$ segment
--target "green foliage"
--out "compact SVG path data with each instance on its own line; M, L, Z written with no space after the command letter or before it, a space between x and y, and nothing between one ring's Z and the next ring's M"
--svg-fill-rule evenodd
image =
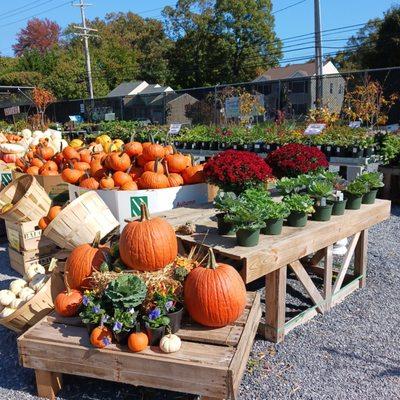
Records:
M97 298L93 292L85 292L84 298L84 302L82 308L82 310L79 315L81 317L83 324L100 324L103 318L106 316L106 312L103 306L100 298Z
M398 162L400 154L400 135L394 134L386 134L383 139L381 147L380 152L383 158L383 162L385 165L388 164Z
M110 283L104 293L104 297L113 305L114 309L130 309L139 306L145 299L147 292L147 288L144 282L136 276L132 275L122 275Z
M309 180L307 176L305 175L299 175L298 177L292 178L284 177L279 180L276 184L276 188L280 194L284 196L287 195L294 193L298 193L306 188L307 185Z
M183 283L185 279L188 275L189 273L187 269L183 267L179 267L174 270L174 279L175 279L180 282Z
M332 196L333 192L333 184L330 182L326 180L313 180L308 186L308 193L314 198L315 198L319 200L322 198L328 198Z
M357 179L350 183L349 183L345 191L348 193L352 194L354 196L362 196L370 191L367 184L359 179Z
M112 328L115 333L127 332L131 331L135 324L137 316L136 312L129 311L125 311L120 309L115 309L113 317L107 322Z
M301 213L305 212L306 213L310 213L314 212L314 207L313 209L314 202L312 198L307 194L299 194L295 193L284 197L283 202L287 205L291 212L297 212Z
M286 203L282 202L271 201L267 206L265 211L264 214L264 220L275 219L282 219L286 218L290 214L290 210Z
M367 185L370 190L377 189L378 189L384 186L383 180L383 176L381 173L377 172L369 172L363 174L358 177L358 180L365 183Z
M226 192L219 190L214 200L214 207L219 211L223 213L227 212L230 208L237 197L233 192Z

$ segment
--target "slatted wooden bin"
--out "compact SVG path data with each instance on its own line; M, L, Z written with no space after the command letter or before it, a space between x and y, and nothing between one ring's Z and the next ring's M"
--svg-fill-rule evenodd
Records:
M111 345L104 349L95 349L90 345L88 334L85 328L60 323L55 316L47 316L35 326L18 338L18 348L21 362L24 367L35 369L38 395L53 400L61 386L61 373L97 378L136 385L195 394L214 399L238 399L238 391L261 316L260 295L248 292L246 310L234 324L218 329L210 329L194 324L185 324L177 334L182 338L182 347L177 353L169 354L162 353L158 347L149 347L141 353L131 353L125 346Z
M43 233L46 237L50 239L63 249L68 249L72 250L79 245L93 242L99 231L101 239L105 237L117 228L119 224L105 203L95 191L88 191L73 201L58 214L50 223Z

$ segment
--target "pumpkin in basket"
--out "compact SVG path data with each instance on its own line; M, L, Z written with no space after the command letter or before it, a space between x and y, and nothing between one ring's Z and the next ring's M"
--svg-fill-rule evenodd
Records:
M102 263L108 261L109 257L110 249L99 245L100 239L100 233L98 233L93 243L94 244L84 244L77 247L71 252L67 260L65 269L67 273L67 283L71 289L75 289L79 290L91 287L90 282L90 276L94 270L99 270Z
M149 161L153 161L157 159L157 158L162 159L165 155L165 151L163 146L159 144L151 143L151 144L147 146L143 146L143 152L142 154L145 160Z
M139 156L141 153L142 155L143 149L142 144L139 142L133 142L135 141L127 143L124 147L124 152L130 157Z
M202 325L214 328L222 327L232 323L243 313L246 303L246 289L243 281L240 275L232 266L225 264L217 263L212 249L210 249L208 263L206 267L201 266L192 270L189 274L185 282L184 289L184 302L188 312L192 319Z
M169 171L172 173L180 173L190 166L191 164L190 157L184 155L180 153L174 152L176 153L172 154L166 156L166 160L168 167Z
M172 226L166 220L159 218L150 219L149 212L146 204L141 203L141 219L127 224L121 234L119 242L119 248L121 260L129 269L143 271L156 271L164 267L176 259L178 251L178 247L176 235Z

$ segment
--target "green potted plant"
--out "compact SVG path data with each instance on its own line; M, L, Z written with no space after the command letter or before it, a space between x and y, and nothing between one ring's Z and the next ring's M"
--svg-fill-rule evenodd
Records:
M311 197L315 199L315 203L314 208L315 208L315 212L312 217L313 220L318 221L329 221L331 218L333 206L333 203L328 201L332 199L333 191L333 187L332 183L326 180L313 180L308 187L308 192Z
M143 316L143 320L145 324L146 330L147 336L148 334L149 342L150 346L157 346L162 338L165 334L166 327L170 324L170 320L160 308L156 307L150 311L147 315Z
M347 200L346 209L357 210L361 208L362 200L364 195L370 191L366 183L357 178L357 179L350 183L347 187L345 191L346 196Z
M293 194L288 196L284 197L283 202L289 207L290 213L287 219L288 225L295 227L304 227L307 222L308 214L313 213L314 209L313 205L314 203L313 199L307 194Z
M180 329L184 308L182 302L172 293L163 294L159 293L155 293L154 297L157 307L165 311L166 315L170 321L169 325L171 333L176 333Z
M383 177L381 173L377 172L368 172L370 173L365 173L361 175L358 179L363 182L368 186L369 191L363 196L362 203L370 205L375 203L376 197L379 189L384 186L383 181Z
M284 219L288 217L290 213L290 211L286 203L282 202L276 202L271 200L271 201L266 208L264 214L264 218L265 226L260 233L267 235L277 235L281 234L283 225Z
M82 305L82 309L79 315L89 334L99 325L104 325L108 321L109 317L106 312L102 305L100 298L95 297L94 292L86 291L83 297Z
M214 203L214 208L219 211L216 215L217 219L218 233L220 235L234 235L235 231L232 224L224 220L232 202L236 199L236 195L232 192L225 192L220 190L215 198Z
M123 345L127 344L128 337L132 331L135 325L136 321L137 314L134 308L130 308L132 309L126 311L118 309L114 310L114 315L109 321L112 332L116 342Z

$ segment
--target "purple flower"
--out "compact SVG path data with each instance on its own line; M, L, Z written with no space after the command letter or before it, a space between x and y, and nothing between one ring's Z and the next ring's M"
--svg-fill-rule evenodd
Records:
M102 316L100 325L102 326L109 320L109 316L107 315L103 315L105 316Z
M100 313L100 307L98 306L94 306L92 310L93 313L98 314Z
M89 298L88 297L84 295L83 298L82 302L84 306L88 306L89 302Z
M107 337L106 337L102 339L103 344L106 346L110 345L111 343L110 339Z
M166 311L170 312L169 311L174 307L174 302L172 301L168 301L167 303L166 301L165 307Z
M121 323L122 322L116 321L113 327L113 331L121 331L123 326L123 324Z
M153 321L154 320L155 320L160 317L161 313L160 309L158 308L156 308L150 312L149 315L149 319Z

